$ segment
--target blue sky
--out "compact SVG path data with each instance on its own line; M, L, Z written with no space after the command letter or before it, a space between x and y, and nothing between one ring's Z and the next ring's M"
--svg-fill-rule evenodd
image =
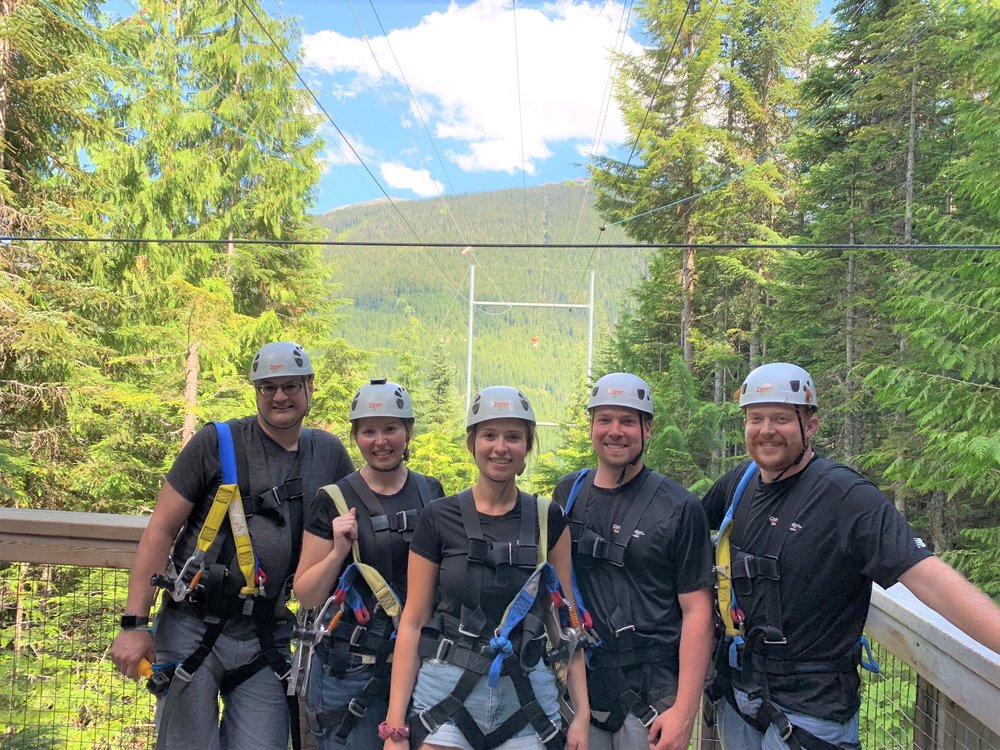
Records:
M554 1L549 3L495 0L468 2L388 2L353 0L263 0L270 13L296 17L302 28L303 75L337 127L324 120L324 171L316 202L317 211L384 198L382 190L395 200L419 199L505 188L515 188L584 177L583 164L592 152L605 153L625 139L625 132L610 92L611 50L638 52L637 25L619 2Z

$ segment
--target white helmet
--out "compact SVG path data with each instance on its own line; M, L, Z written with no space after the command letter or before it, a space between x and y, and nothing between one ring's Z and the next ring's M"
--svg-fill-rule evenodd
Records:
M757 367L745 379L740 390L739 399L739 407L757 404L766 404L783 403L814 408L818 406L817 394L811 377L805 369L791 363L771 363Z
M382 377L381 379L371 379L369 384L363 385L354 396L349 409L349 421L353 422L364 417L396 417L402 419L413 419L413 412L411 400L405 388Z
M302 346L294 342L286 341L268 343L259 349L252 361L250 372L250 381L256 381L272 377L307 376L315 374L310 359Z
M518 389L508 386L490 386L481 390L474 398L470 405L466 421L467 430L478 424L492 419L511 418L522 419L534 425L536 421L531 405L525 396Z
M653 405L649 386L643 379L635 375L627 373L611 373L600 378L593 387L587 406L588 413L599 406L617 406L635 409L652 417L653 413Z

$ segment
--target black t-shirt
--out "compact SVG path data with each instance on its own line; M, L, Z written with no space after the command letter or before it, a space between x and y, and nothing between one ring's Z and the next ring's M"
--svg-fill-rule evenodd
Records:
M676 690L681 614L678 596L713 586L712 550L707 520L698 500L681 486L666 477L661 477L657 490L641 516L625 552L625 563L622 568L602 562L585 567L577 564L575 570L583 599L608 650L617 650L611 622L619 622L623 616L632 623L643 647L662 645L664 658L656 664L626 669L626 679L632 687L640 689L651 702L672 697ZM592 487L588 498L581 493L574 503L586 503L584 524L605 539L624 544L618 537L624 519L651 470L645 467L635 478L618 488ZM572 486L580 472L574 472L560 479L553 494L559 504L565 507ZM606 710L605 706L595 704L595 708Z
M306 523L306 531L327 540L333 540L332 520L339 515L332 499L325 489L320 489ZM420 508L421 502L414 473L411 469L400 491L390 496L374 493L386 515L393 516L398 513ZM409 546L403 534L391 531L386 533L390 542L392 572L391 579L387 581L401 599L405 599L408 552ZM374 536L359 532L359 544L362 560L369 564L376 565L376 551L367 547ZM444 492L441 483L433 477L425 476L430 492L430 499L443 498ZM351 497L353 492L345 478L336 483L346 497ZM358 522L370 524L370 520L362 505L358 512ZM353 560L349 555L343 567Z
M460 619L462 604L473 610L481 604L489 627L482 632L492 632L499 624L506 608L518 593L531 573L530 569L502 565L503 577L499 580L494 576L488 581L489 572L483 574L484 590L478 590L470 585L467 556L469 551L469 540L464 528L457 494L434 502L425 508L420 517L411 545L411 550L439 566L435 614L444 613ZM516 543L519 537L522 502L536 502L535 497L521 492L513 508L501 517L477 513L483 536L487 542ZM552 502L548 514L548 550L552 549L565 529L566 524L559 506ZM537 532L530 543L537 543Z
M288 451L270 438L260 427L254 415L231 422L236 448L245 452L249 478L240 477L240 484L248 483L252 497L284 483L287 478L301 477L303 493L303 519L307 516L318 489L352 472L354 467L341 441L332 434L319 430L303 430L298 451ZM197 536L211 507L215 494L222 481L217 432L214 424L210 423L201 428L184 447L165 478L176 491L195 505L174 546L173 561L179 570L195 547ZM292 558L291 528L288 503L283 503L279 509L284 523L278 523L273 513L257 513L247 520L255 555L267 577L265 589L268 596L276 596L294 571L298 561ZM213 562L223 539L230 536L229 521L225 520L206 562ZM230 572L241 578L238 566L232 565Z
M768 650L771 657L793 661L831 661L855 649L867 618L872 580L887 588L896 582L902 573L932 554L883 493L856 472L817 456L811 469L773 483L751 482L741 500L731 535L731 545L754 556L766 554L769 535L787 530L778 555L781 627L788 644L779 651ZM787 709L838 721L850 720L859 707L859 677L856 670L851 672L768 676L768 683L773 700ZM718 528L749 461L728 471L708 492L703 501L712 528ZM745 632L765 622L763 586L754 586L752 591L737 598L747 618ZM732 672L732 682L738 687L753 687L739 672ZM793 518L782 517L783 510L797 507ZM817 489L822 480L826 489Z

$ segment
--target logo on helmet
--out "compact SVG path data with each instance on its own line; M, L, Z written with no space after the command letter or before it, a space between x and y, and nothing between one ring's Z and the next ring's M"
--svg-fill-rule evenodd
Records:
M370 410L377 410L381 408L384 404L384 402L377 402L371 401L367 403Z
M769 392L773 390L773 385L761 385L756 387L755 392L758 393L765 393Z
M284 363L276 362L270 362L268 366L269 371L275 372L284 369Z
M625 390L620 388L609 388L608 391L609 395L614 396L621 396L625 394Z
M511 410L513 404L509 401L498 401L494 400L492 403L493 408L499 410Z

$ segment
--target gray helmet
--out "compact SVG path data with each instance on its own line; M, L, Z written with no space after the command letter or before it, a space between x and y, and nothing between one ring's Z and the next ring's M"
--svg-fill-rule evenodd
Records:
M413 412L411 400L405 388L400 385L383 379L372 379L369 384L363 385L355 394L350 406L348 419L352 422L365 417L395 417L403 419L413 419Z
M466 421L467 430L478 424L492 419L515 418L524 420L532 424L536 422L535 416L529 401L518 389L508 386L490 386L481 390L475 397L470 405Z
M764 404L785 403L798 406L817 407L818 403L816 391L811 377L805 369L791 363L771 363L757 367L745 378L739 393L739 406L743 407L754 404Z
M627 373L610 373L600 378L593 387L587 406L588 413L601 406L616 406L636 409L640 412L653 416L653 405L649 386L643 379L635 375Z
M272 377L303 376L313 375L314 371L309 356L301 345L288 341L281 341L267 344L262 347L253 358L250 370L250 381L256 381Z

